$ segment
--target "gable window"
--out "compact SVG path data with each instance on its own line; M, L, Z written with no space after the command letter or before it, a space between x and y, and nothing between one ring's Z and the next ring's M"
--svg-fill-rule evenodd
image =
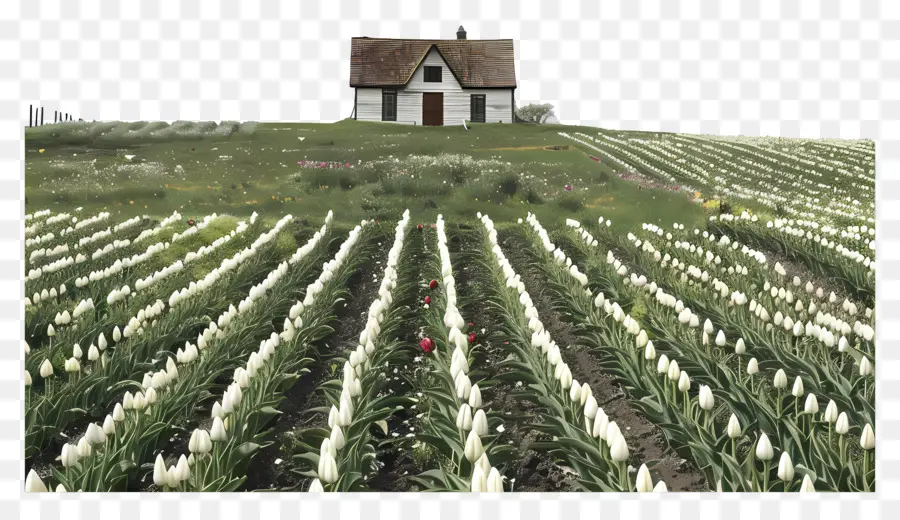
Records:
M397 121L397 92L392 90L383 90L382 95L382 121Z
M485 94L477 95L473 94L471 96L470 107L471 105L470 121L484 123L486 119L485 114Z
M442 82L442 66L424 66L424 82Z

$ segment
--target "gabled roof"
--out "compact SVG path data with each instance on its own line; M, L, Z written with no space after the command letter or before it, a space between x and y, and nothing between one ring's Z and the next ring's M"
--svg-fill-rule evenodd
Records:
M351 62L350 87L368 87L401 86L407 84L415 71L433 47L438 51L461 86L467 88L516 88L513 40L432 40L390 39L358 37L351 39Z

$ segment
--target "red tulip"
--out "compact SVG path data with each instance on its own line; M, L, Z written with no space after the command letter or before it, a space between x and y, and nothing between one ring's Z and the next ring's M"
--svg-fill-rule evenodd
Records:
M194 219L189 219L187 222L187 223L189 226L193 226L195 223Z
M422 349L425 353L431 353L434 349L434 343L432 339L425 337L427 338L422 339L419 344Z
M469 322L468 325L469 328L473 328L475 326L474 322Z
M426 296L424 300L424 303L429 305L431 304L431 300L430 296Z
M476 337L477 337L475 333L470 333L468 336L468 341L469 343L473 343L476 341Z
M438 284L437 280L431 280L429 287L432 289L436 289L438 285Z
M417 225L417 229L420 231L424 230L423 229L423 225L421 223Z

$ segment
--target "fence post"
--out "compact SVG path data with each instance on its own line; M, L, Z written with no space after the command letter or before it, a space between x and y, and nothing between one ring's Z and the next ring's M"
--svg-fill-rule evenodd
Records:
M33 105L30 104L29 107L29 127L32 127L33 125Z
M41 114L40 118L41 126L43 126L44 122L44 107L40 107Z
M54 112L54 124L58 122L59 113L56 109Z

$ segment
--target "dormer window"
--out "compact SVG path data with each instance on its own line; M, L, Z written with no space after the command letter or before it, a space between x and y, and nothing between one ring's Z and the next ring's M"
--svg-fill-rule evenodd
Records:
M435 82L439 83L442 82L442 66L424 66L424 82Z

